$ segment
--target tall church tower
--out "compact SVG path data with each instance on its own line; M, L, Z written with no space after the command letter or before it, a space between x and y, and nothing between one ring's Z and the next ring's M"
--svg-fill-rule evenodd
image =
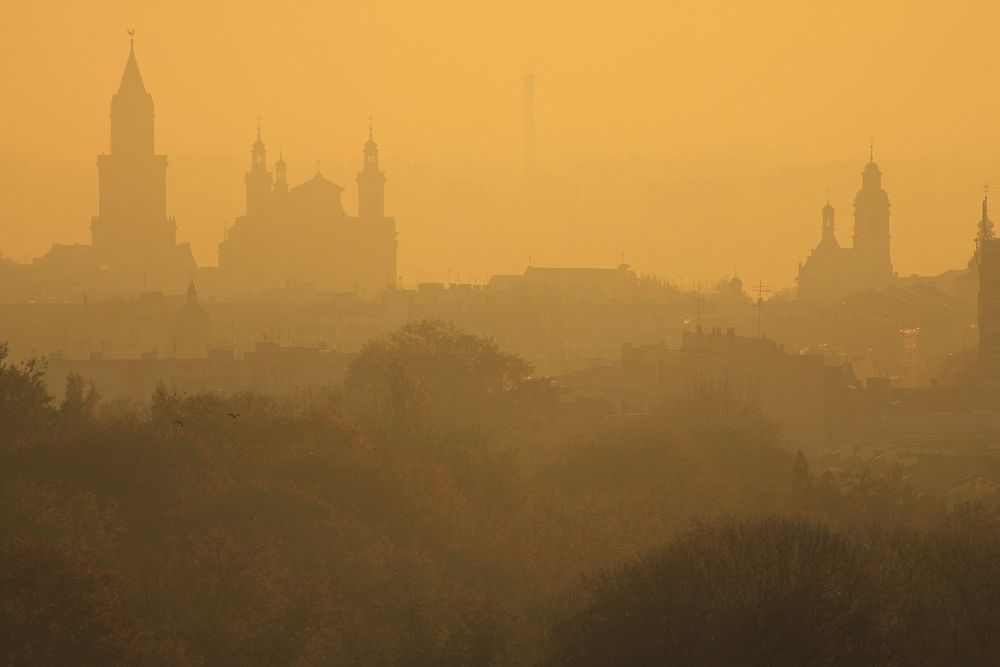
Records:
M869 161L864 170L862 188L856 195L854 205L854 231L853 252L859 273L858 278L869 286L890 280L893 274L890 253L890 236L889 219L890 203L887 193L882 189L880 169L873 159L872 148Z
M130 51L118 90L111 102L111 141L110 154L98 155L99 187L99 213L92 221L92 242L96 260L100 266L110 269L146 268L176 248L176 232L174 220L166 215L166 156L154 154L154 107L151 95L146 90L134 53L134 41L130 39Z
M379 169L378 160L378 145L373 139L373 133L370 125L369 139L364 146L364 161L363 168L358 174L357 178L359 198L358 217L362 219L384 219L384 192L385 174Z
M266 210L271 192L272 176L267 170L266 161L266 147L261 138L261 128L258 120L257 138L251 149L251 169L245 175L246 193L246 215L255 216L263 214Z

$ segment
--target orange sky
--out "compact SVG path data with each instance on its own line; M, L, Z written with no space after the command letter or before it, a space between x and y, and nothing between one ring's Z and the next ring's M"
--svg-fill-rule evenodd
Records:
M715 278L737 267L743 278L787 287L819 234L819 211L830 188L842 244L850 243L850 207L872 135L892 203L893 263L900 273L941 271L964 263L970 254L984 180L1000 181L1000 142L995 131L1000 101L994 65L1000 10L994 3L866 2L811 3L723 1L618 3L540 2L272 2L245 0L207 3L36 2L7 7L0 27L3 140L0 144L0 252L22 262L43 253L51 242L89 242L89 217L96 212L96 154L107 149L108 106L128 54L126 27L136 28L138 61L157 108L157 150L169 156L168 199L181 239L191 241L200 264L213 264L223 225L242 212L242 178L258 113L271 150L283 145L293 184L310 176L321 159L323 174L347 187L345 208L355 210L353 182L369 114L373 114L387 177L387 211L398 218L401 271L408 282L522 271L530 253L537 265L614 265L623 251L636 269L686 281ZM559 180L555 208L530 220L520 213L521 77L529 69L538 76L537 149L540 167ZM651 219L646 201L649 180L663 181L671 197L659 215Z

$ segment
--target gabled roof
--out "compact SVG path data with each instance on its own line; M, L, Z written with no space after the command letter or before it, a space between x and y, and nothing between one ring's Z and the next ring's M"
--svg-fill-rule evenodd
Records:
M294 192L320 192L324 191L333 192L338 194L343 192L344 188L333 182L325 178L321 173L317 172L314 177L290 189Z

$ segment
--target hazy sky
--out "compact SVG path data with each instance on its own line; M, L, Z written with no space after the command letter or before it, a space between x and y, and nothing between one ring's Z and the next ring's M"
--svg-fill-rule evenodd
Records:
M538 265L614 265L623 251L637 270L688 280L714 278L737 267L745 279L786 287L819 236L819 211L830 188L842 244L850 243L850 207L872 136L892 204L893 262L899 273L936 272L965 263L971 251L984 180L1000 182L999 91L995 67L1000 7L986 2L625 2L241 2L36 2L7 7L0 28L3 139L0 146L0 253L23 261L43 253L51 242L89 242L89 219L96 211L96 154L108 148L108 109L128 53L127 27L135 27L137 58L157 109L157 151L169 155L168 206L177 219L179 239L191 241L200 264L214 264L223 226L243 211L243 175L258 113L273 158L282 144L293 184L312 175L320 159L324 175L344 185L347 211L355 210L354 176L372 113L387 175L387 212L398 217L401 271L407 282L522 271L530 253ZM527 70L537 74L537 154L557 193L546 212L530 220L521 215L521 78ZM660 181L668 201L650 218L648 182Z

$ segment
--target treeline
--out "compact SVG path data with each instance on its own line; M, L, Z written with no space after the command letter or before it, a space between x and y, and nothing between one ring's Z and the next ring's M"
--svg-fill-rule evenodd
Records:
M984 541L994 526L986 514L946 515L937 501L911 493L898 479L842 478L812 474L804 460L783 450L780 429L763 417L752 392L726 378L698 382L651 421L624 425L570 406L555 384L532 376L530 365L483 339L438 322L417 322L367 345L351 368L342 392L290 404L254 394L181 396L159 387L148 406L107 404L76 375L67 379L66 398L57 406L46 393L42 365L10 363L0 349L0 658L2 664L599 664L614 663L741 664L858 664L895 655L904 643L924 641L916 656L992 656L993 617L966 603L968 625L962 625L955 573L991 575L998 563ZM941 569L962 554L966 570ZM775 513L800 519L760 519Z
M1000 665L1000 516L997 512L965 507L924 529L834 529L820 522L772 516L739 520L726 519L702 524L640 560L591 578L586 602L559 627L548 664L809 665Z

